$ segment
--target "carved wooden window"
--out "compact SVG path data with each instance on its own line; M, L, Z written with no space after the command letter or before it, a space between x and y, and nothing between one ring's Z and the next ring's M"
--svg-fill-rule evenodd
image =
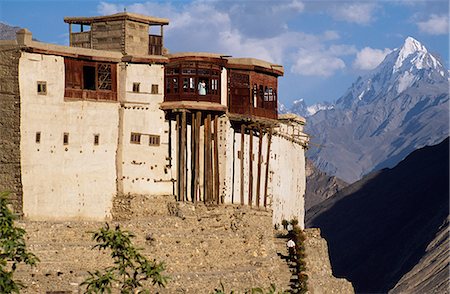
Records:
M141 134L139 133L131 133L130 143L135 144L140 144L141 140Z
M71 58L65 58L65 97L69 99L81 99L104 100L117 100L116 64L112 63L90 61Z
M149 135L149 146L159 146L160 144L160 136L158 135Z
M37 93L40 95L47 95L47 85L46 81L38 81L37 84Z

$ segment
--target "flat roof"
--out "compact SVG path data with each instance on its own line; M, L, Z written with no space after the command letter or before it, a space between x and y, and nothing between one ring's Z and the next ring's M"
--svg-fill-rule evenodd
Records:
M261 69L278 74L278 75L282 75L284 74L284 70L283 66L258 59L254 58L233 58L229 57L228 59L227 57L228 63L228 67L233 68L242 69L240 68L247 69Z
M166 56L170 58L190 57L198 57L217 58L222 58L230 56L228 55L221 54L217 53L203 52L179 52L175 53L167 54Z
M169 19L149 16L134 13L126 12L122 12L114 14L104 16L82 17L64 17L64 22L74 24L86 24L88 25L95 22L107 21L120 20L131 20L151 25L169 25Z
M306 119L303 117L302 116L291 113L286 113L288 114L278 114L278 119L281 120L293 121L301 124L305 124L306 123Z

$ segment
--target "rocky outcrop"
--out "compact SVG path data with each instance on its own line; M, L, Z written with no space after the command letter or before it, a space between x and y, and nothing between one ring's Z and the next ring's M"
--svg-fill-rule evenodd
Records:
M332 270L328 254L328 248L326 240L321 237L320 233L320 229L306 229L304 232L306 236L305 244L306 264L308 279L308 289L310 293L319 294L346 294L355 293L352 284L345 279L335 278L332 273Z
M305 204L305 208L306 214L308 214L308 210L312 207L327 199L336 193L343 188L349 184L340 179L334 176L330 176L315 167L312 161L306 159L306 181Z

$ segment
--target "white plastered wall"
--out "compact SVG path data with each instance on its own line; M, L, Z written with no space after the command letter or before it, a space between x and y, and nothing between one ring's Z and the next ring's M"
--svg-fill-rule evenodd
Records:
M273 209L273 224L280 224L283 219L290 220L294 218L298 219L300 227L304 227L304 198L306 182L305 171L305 157L303 145L291 140L293 134L301 133L301 126L294 127L280 122L280 127L275 129L271 141L269 165L267 197L267 207ZM229 120L225 119L221 126L220 133L222 146L219 151L221 176L220 180L221 190L225 198L225 203L240 204L241 190L241 132L233 129ZM264 208L264 189L267 164L267 156L268 134L266 133L262 138L260 186L260 207ZM244 134L244 204L248 206L249 190L249 160L250 134ZM252 162L253 166L253 206L256 207L259 137L254 134L252 151L254 158Z
M121 152L121 162L118 163L121 185L123 193L138 194L167 195L172 193L172 170L169 164L169 123L165 119L165 113L159 108L163 100L163 87L164 67L159 64L135 64L130 63L121 65L120 74L124 88L121 104L122 125ZM149 146L149 135L155 135L160 136L160 146ZM140 144L131 143L131 133L141 133L141 140ZM158 85L158 94L151 94L152 85ZM139 93L133 92L133 83L139 83Z
M281 224L282 219L291 220L296 218L303 229L304 227L304 197L306 184L305 167L305 159L303 147L299 144L292 142L285 138L275 135L272 142L273 146L271 149L273 153L270 164L271 175L271 179L270 183L272 199L273 219L274 224Z
M24 217L33 220L44 219L48 220L83 219L103 220L111 217L112 200L116 192L116 178L115 159L118 135L118 103L110 102L64 101L64 57L28 53L24 52L19 62L19 83L21 99L21 156ZM37 81L45 81L47 85L47 95L37 95ZM69 133L69 145L63 145L63 133ZM99 145L94 145L94 134L99 134ZM40 143L36 143L36 132L41 132Z

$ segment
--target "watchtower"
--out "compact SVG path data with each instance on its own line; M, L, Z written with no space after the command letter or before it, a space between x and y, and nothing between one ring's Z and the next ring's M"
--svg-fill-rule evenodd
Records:
M118 51L125 55L162 55L164 43L163 40L163 26L169 24L168 19L142 15L126 12L106 16L84 17L65 17L63 21L69 24L70 46L112 51ZM151 33L152 27L159 27L159 34ZM72 25L80 25L79 30L74 31Z

